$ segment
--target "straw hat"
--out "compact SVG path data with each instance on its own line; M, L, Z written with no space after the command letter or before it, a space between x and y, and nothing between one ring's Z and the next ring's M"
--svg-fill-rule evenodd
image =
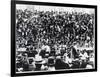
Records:
M36 56L35 54L34 62L35 60L35 64L42 64L43 60L41 56L37 54Z

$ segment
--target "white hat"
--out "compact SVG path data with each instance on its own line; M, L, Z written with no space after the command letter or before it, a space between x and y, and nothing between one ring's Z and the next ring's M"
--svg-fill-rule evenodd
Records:
M37 56L36 54L34 59L36 64L41 64L43 60L41 56L37 54Z
M93 68L92 65L87 65L86 68L91 69Z

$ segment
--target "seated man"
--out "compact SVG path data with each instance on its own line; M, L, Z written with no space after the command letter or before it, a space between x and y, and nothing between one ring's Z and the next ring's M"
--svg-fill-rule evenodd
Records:
M22 57L20 56L19 55L16 59L16 72L20 72L23 71L23 67L21 66L23 66L22 61Z
M33 58L29 59L29 71L31 71L35 70L36 67L35 64L34 60L32 59Z
M28 57L35 57L35 56L37 53L36 49L32 50L28 52Z
M80 68L86 68L87 64L87 61L86 63L83 59L80 65Z
M38 54L34 56L36 57L34 58L35 62L35 67L36 65L35 71L40 71L41 70L42 62L43 62L43 58Z
M76 69L80 67L80 63L79 60L75 60L73 61L72 62L72 67L70 68L75 69Z
M51 71L55 71L55 65L54 56L53 58L52 56L48 58L48 70Z
M55 56L56 53L54 48L52 48L50 52L50 56Z
M56 59L55 64L55 68L56 70L63 69L69 69L69 65L63 61L62 60L60 56L59 55Z
M41 50L39 54L41 56L43 57L41 58L45 58L46 51L45 50Z
M29 63L27 58L23 58L23 71L29 71Z

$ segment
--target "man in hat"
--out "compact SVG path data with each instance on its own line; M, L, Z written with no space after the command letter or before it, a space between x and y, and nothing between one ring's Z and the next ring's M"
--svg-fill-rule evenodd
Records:
M48 59L48 70L51 71L55 71L55 61L53 56L50 56Z
M56 70L63 69L69 69L69 65L66 63L61 59L61 56L57 56L56 59L55 64L55 68Z
M38 54L34 56L36 57L34 59L35 63L35 67L36 65L35 71L40 71L41 70L42 62L43 62L43 58Z

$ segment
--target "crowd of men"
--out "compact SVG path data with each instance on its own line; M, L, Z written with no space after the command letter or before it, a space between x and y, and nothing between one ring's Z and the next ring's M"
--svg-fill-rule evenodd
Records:
M31 11L27 9L24 10L18 9L16 11L16 72L33 71L52 71L64 69L83 69L87 68L91 69L94 68L94 26L94 14L91 14L79 12L75 12L49 11L36 11L38 10Z

